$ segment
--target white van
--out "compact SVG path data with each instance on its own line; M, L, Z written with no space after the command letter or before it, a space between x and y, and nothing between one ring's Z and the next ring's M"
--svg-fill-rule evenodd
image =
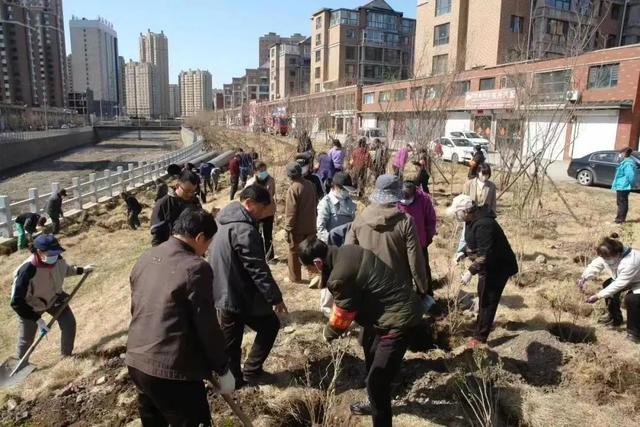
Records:
M364 128L359 130L357 139L365 138L368 145L372 145L377 141L381 142L386 143L387 139L385 132L379 128Z

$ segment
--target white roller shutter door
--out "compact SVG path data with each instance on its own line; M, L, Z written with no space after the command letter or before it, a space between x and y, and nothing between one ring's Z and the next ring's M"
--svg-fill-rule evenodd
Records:
M542 153L543 158L554 161L563 159L566 137L567 125L565 122L565 114L536 114L529 120L527 132L523 149L525 158Z
M447 115L447 119L445 127L445 131L446 135L453 131L457 131L470 130L471 122L471 114L464 112L452 112Z
M588 113L577 115L573 137L572 158L580 158L595 151L608 150L614 150L618 125L618 110L613 111L608 111Z

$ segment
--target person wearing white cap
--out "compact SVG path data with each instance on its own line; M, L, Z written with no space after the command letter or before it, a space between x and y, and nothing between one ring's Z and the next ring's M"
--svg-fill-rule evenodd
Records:
M478 287L479 309L473 338L469 341L468 346L472 348L486 342L491 329L503 290L509 278L518 272L517 260L503 231L488 207L479 207L468 195L460 195L455 198L447 211L449 215L454 215L458 221L465 223L465 237L466 245L462 250L463 257L468 257L472 262L461 278L462 284L467 285L471 280L473 275L478 275Z

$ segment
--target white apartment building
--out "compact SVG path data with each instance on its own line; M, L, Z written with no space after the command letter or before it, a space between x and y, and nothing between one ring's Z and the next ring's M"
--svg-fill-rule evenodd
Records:
M191 70L187 71L182 71L179 76L181 111L183 117L193 116L204 110L212 110L212 98L213 94L212 83L212 77L211 73L205 70Z
M156 67L150 63L146 63L134 62L130 60L125 67L126 108L129 116L134 117L154 118L159 116L158 103L159 95L157 91L158 86L157 81Z
M159 96L158 103L158 116L166 118L169 114L169 72L168 49L168 42L167 38L162 31L158 34L148 30L146 34L141 33L139 38L140 58L140 62L153 64L156 68L157 76L157 86L156 90Z

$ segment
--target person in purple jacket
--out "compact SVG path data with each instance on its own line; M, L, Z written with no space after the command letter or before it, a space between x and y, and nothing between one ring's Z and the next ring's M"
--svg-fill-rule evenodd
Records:
M329 151L328 155L332 160L335 172L343 172L343 167L345 157L345 153L342 147L341 142L337 139L333 139L333 147Z
M432 243L433 238L436 233L436 213L430 196L417 186L415 179L406 179L403 184L403 197L397 205L399 210L411 216L414 220L420 244L423 249L426 258L427 280L431 285L432 277L429 262L428 246ZM430 285L428 289L432 289Z

